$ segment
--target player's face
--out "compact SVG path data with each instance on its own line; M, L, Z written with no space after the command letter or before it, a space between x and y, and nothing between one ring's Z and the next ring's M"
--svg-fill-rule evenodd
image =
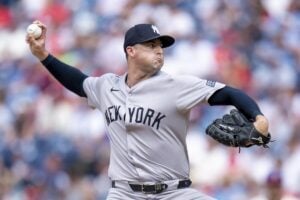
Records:
M149 70L149 72L157 71L161 69L164 63L164 57L163 52L162 45L160 40L156 39L151 41L140 44L135 45L136 52L136 56L135 58L140 67L143 67L144 70Z

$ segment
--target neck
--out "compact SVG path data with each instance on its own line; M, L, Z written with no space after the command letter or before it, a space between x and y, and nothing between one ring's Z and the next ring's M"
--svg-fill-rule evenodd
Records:
M139 72L133 71L135 72L130 72L130 70L128 70L127 78L126 82L129 87L131 87L135 85L141 81L145 80L151 77L154 74Z
M135 85L141 81L145 80L149 78L154 75L157 71L150 72L148 71L144 71L136 67L129 66L128 71L126 82L129 87L131 87Z

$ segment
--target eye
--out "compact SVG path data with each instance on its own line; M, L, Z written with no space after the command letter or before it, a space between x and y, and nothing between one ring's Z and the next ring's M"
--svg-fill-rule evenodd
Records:
M148 46L151 48L162 47L162 44L160 43L151 42L151 44L150 42Z
M156 47L155 43L151 43L150 46L151 48L155 48Z
M162 47L162 44L159 42L149 42L145 43L145 47L146 46L149 48L153 49L157 47Z
M152 42L150 42L145 45L150 48L155 48L155 44Z

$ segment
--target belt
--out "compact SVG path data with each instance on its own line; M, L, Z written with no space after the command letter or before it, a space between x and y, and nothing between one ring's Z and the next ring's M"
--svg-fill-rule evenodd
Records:
M161 182L163 183L145 184L134 184L128 183L128 184L133 191L136 192L141 192L145 194L156 194L160 193L164 191L168 188L168 184ZM190 186L192 182L190 179L185 179L187 180L180 180L177 185L177 189L189 187ZM112 188L116 188L116 181L112 181Z

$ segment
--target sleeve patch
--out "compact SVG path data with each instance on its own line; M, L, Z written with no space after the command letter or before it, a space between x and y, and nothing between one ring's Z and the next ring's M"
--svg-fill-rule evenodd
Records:
M215 87L216 81L208 80L206 81L206 85L211 87Z

